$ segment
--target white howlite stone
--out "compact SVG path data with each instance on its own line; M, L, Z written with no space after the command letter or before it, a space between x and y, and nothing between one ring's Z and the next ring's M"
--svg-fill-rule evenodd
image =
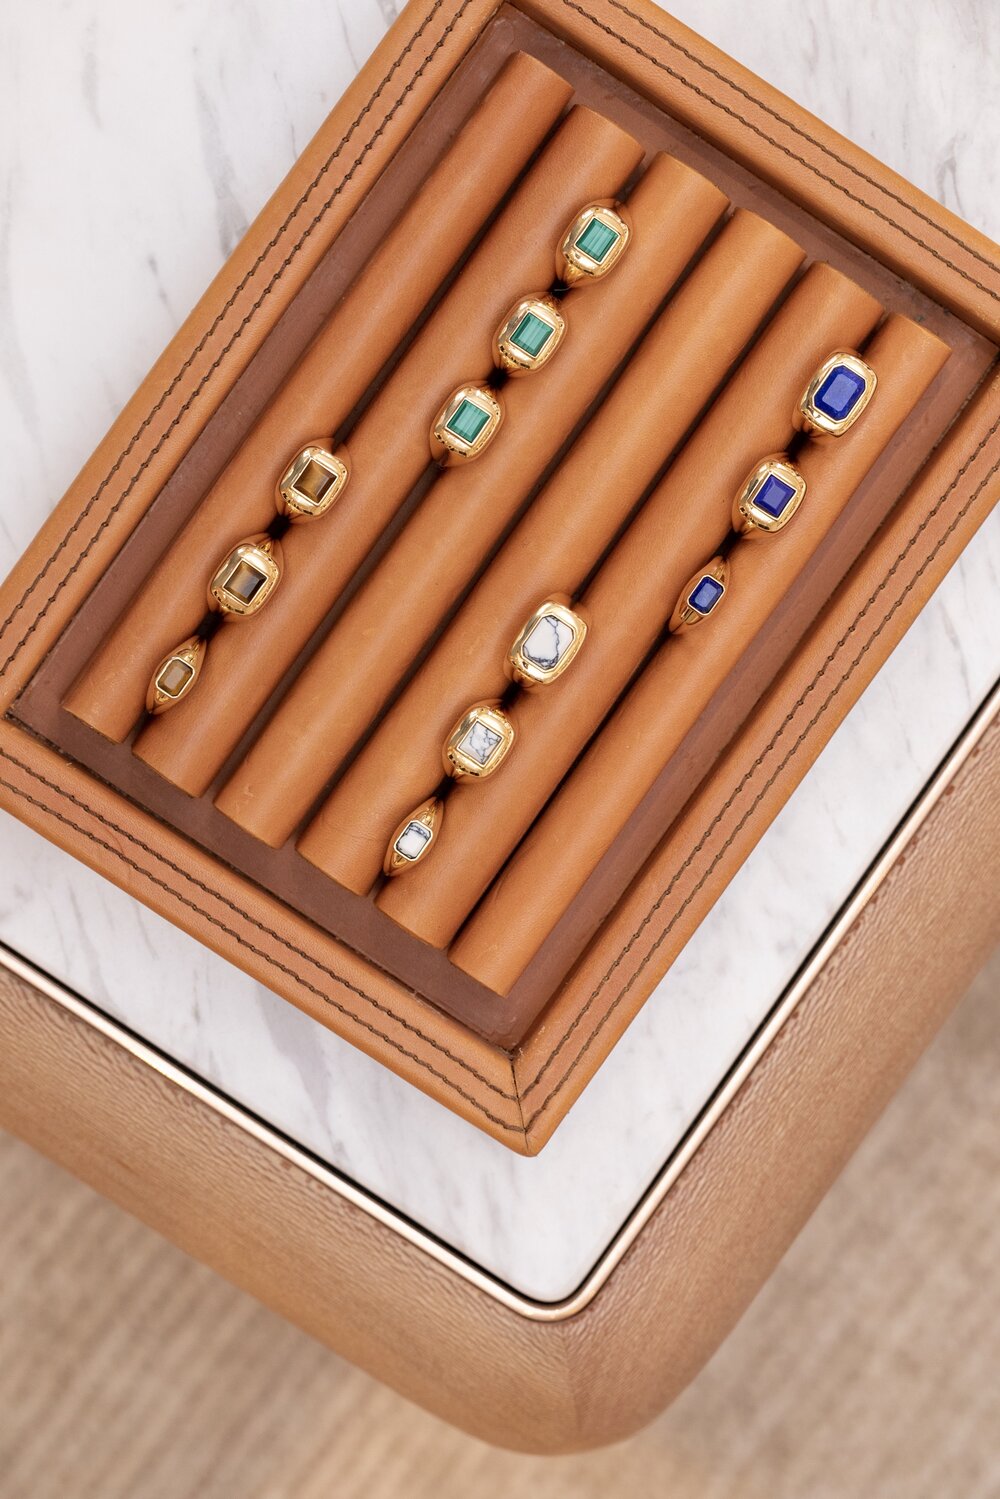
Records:
M484 723L477 720L468 730L459 743L459 748L463 753L483 766L487 764L502 741L502 736Z
M518 1157L10 817L0 815L0 939L376 1196L525 1293L551 1300L572 1292L635 1205L1000 674L1000 512L980 530L538 1158ZM390 23L394 0L219 0L213 5L36 0L0 6L0 431L5 483L0 488L0 547L7 560L17 557ZM726 0L669 0L669 10L993 237L1000 236L999 4L984 0L915 6L910 0L816 0L789 25L789 5ZM44 130L38 128L38 79L45 78ZM122 66L124 59L156 59L155 67Z
M525 657L547 672L555 668L575 638L575 632L566 621L552 615L545 615L534 627L524 642L522 652Z
M395 849L400 856L413 862L418 859L432 836L431 830L423 824L417 821L411 821L395 841Z

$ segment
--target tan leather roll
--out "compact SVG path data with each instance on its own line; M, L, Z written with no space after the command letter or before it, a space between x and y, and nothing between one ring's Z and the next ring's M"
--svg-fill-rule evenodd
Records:
M876 334L864 355L879 376L879 390L862 423L831 446L805 445L798 461L809 486L805 502L789 528L776 537L738 543L732 552L729 596L718 617L686 635L669 637L581 762L567 780L452 947L455 964L503 994L511 987L626 823L717 688L736 664L746 641L755 634L837 519L848 499L944 363L949 351L936 337L905 318L894 315Z
M492 331L517 295L551 281L557 240L576 210L590 199L614 197L641 157L641 147L615 124L589 110L577 106L558 129L393 372L346 439L352 466L351 480L333 511L311 525L293 527L281 541L284 559L282 584L258 617L221 629L212 641L196 693L168 714L150 722L136 741L136 753L168 779L193 795L202 794L253 718L267 700L429 464L429 429L438 404L462 380L484 379L491 366Z
M457 259L516 180L569 101L571 87L548 67L525 54L515 54L416 193L182 532L168 550L66 699L69 710L111 739L124 740L141 714L150 675L164 654L193 631L204 613L206 578L228 547L246 535L262 530L272 521L274 485L292 453L305 441L338 429Z
M490 452L472 467L444 475L325 641L220 797L220 808L268 843L284 842L372 719L403 672L477 570L542 470L562 445L725 207L723 194L671 157L660 157L642 180L630 204L635 231L628 261L606 283L571 294L563 304L570 333L553 364L536 377L506 387L506 424ZM703 401L705 378L683 378L700 358L709 374L738 353L741 326L750 335L744 301L755 278L749 268L734 276L736 266L755 267L757 284L750 298L776 294L781 267L793 268L800 253L784 236L752 215L741 215L691 279L697 286L680 294L684 305L670 323L677 337L648 338L621 381L629 386L591 421L582 440L587 461L574 463L549 516L560 533L588 536L594 561ZM617 476L638 469L634 494ZM344 673L343 662L363 659L364 671ZM698 351L694 359L682 345L683 328Z
M615 387L475 589L435 649L299 841L300 851L333 878L360 892L368 890L379 873L387 841L397 823L432 790L440 776L440 744L452 723L476 696L497 696L504 690L503 657L519 627L548 593L575 594L668 456L740 354L803 257L799 248L756 215L738 211L651 329ZM868 302L856 289L850 295Z
M732 495L761 453L782 449L793 437L792 410L812 372L833 347L859 347L874 327L882 310L876 300L830 266L816 263L806 272L699 425L588 588L585 603L593 624L583 650L562 682L516 707L519 743L503 773L475 789L476 796L451 796L434 859L410 872L381 898L395 918L438 947L447 944L626 686L659 635L673 599L699 563L714 553L729 530ZM358 843L360 807L378 794L376 770L392 784L417 759L424 778L404 784L404 805L387 803L370 843L386 842L397 822L430 791L437 777L438 742L457 715L473 681L480 696L488 697L502 682L501 663L504 646L526 613L522 596L508 610L493 580L504 573L507 553L528 568L530 548L513 549L524 522L442 641L330 799ZM408 740L408 755L392 757L404 724L422 720L419 757ZM532 603L556 581L575 591L566 574L538 572ZM460 647L480 619L475 654L462 655Z

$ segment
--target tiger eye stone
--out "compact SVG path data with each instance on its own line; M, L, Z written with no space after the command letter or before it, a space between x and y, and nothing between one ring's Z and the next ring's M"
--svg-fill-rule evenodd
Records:
M227 592L245 604L250 604L267 582L267 576L243 558L227 576L224 586Z
M187 662L175 656L167 661L157 677L156 684L160 691L171 698L179 697L194 675L194 668Z

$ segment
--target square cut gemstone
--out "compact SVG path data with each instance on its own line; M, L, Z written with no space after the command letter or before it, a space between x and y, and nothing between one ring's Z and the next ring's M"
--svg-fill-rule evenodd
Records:
M412 820L406 826L395 841L395 851L403 858L410 861L417 860L431 839L432 833L430 829L419 821Z
M715 608L725 591L722 584L712 576L705 574L697 583L688 596L688 603L699 615L706 616Z
M174 657L167 661L159 673L156 685L162 693L169 697L174 698L178 697L194 675L194 669L189 663L178 657Z
M576 632L563 620L553 615L545 615L535 625L521 646L521 653L526 660L534 664L544 671L551 671L556 667L574 641Z
M250 604L267 582L267 576L245 559L241 559L227 576L224 585L226 592L243 603Z
M619 237L618 232L595 216L586 226L576 239L576 247L599 265L603 262Z
M481 721L476 721L470 727L458 745L459 751L482 766L486 766L502 742L502 736Z
M780 518L795 495L795 487L774 474L768 474L752 498L753 506L776 520Z
M837 365L830 371L814 396L814 404L817 410L835 422L841 422L848 418L865 392L866 382L862 375L844 365Z
M472 446L490 420L490 413L467 398L463 398L455 412L446 424L447 430L463 442Z
M553 334L553 326L530 311L524 315L511 335L510 343L532 358L538 357Z
M314 459L310 459L293 487L311 504L319 504L336 480L338 476Z

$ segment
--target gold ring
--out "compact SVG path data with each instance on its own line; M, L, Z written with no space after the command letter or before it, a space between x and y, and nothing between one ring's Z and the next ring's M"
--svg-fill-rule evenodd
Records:
M162 660L152 675L146 697L146 710L155 716L167 711L183 699L193 689L205 658L206 642L200 635L194 635L185 640Z
M497 329L493 341L494 365L515 377L536 371L545 365L555 352L565 335L566 320L558 302L550 295L526 296L514 304Z
M208 607L221 612L227 618L239 618L258 613L276 588L281 576L281 549L276 539L264 533L239 544L227 555L214 574L208 586Z
M431 797L422 803L397 826L389 842L383 864L383 873L389 877L395 877L421 861L429 852L440 829L444 811L443 803L437 797Z
M855 424L872 400L878 383L874 370L854 352L838 351L827 358L818 368L805 389L796 408L793 419L796 428L820 441L842 435Z
M306 445L298 452L277 483L275 501L278 513L288 517L292 523L299 523L320 517L327 512L340 497L349 479L350 467L346 449L340 448L335 452L319 439Z
M806 490L806 480L785 454L773 454L761 461L746 479L733 504L732 527L739 535L749 535L755 532L773 533L782 529L791 519L803 500Z
M569 287L607 275L619 261L631 237L631 229L627 214L620 205L609 202L596 202L586 206L572 221L561 240L556 261L557 277Z
M505 760L514 742L515 732L514 725L497 702L475 704L465 712L454 726L444 745L443 760L446 773L454 779L460 779L466 776L482 779L492 775Z
M467 461L477 458L494 438L503 420L503 408L496 394L485 384L459 386L440 409L433 423L431 435L431 451L434 458L443 465Z
M588 626L583 614L570 606L568 595L553 595L540 605L525 622L512 644L504 664L507 677L529 689L546 685L558 679L568 668L578 653L586 637Z
M695 626L715 611L725 595L728 585L729 570L727 561L722 556L717 556L690 578L682 590L676 606L671 616L668 628L673 633L681 633Z

